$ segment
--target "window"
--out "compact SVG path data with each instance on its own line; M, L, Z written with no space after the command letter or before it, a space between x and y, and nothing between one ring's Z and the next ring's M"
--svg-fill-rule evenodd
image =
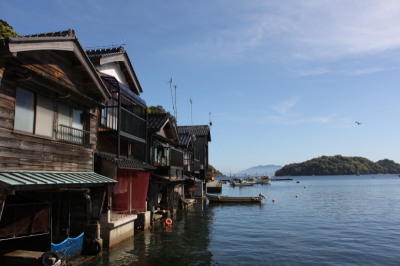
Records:
M36 127L35 134L51 137L52 137L53 133L54 117L54 102L52 99L39 95L37 95L36 117L35 122L36 120Z
M52 138L53 132L54 110L54 104L53 100L44 96L37 95L31 91L21 88L17 88L16 95L15 119L14 126L15 129L39 135L47 136Z
M17 88L16 95L15 119L14 125L14 129L28 132L33 133L34 125L34 106L35 96L33 92L21 88Z
M15 112L14 129L42 136L53 137L55 130L58 132L56 138L62 140L78 144L83 144L85 135L83 119L83 111L79 109L76 109L62 103L58 103L57 109L55 107L55 101L52 99L23 88L17 88L16 93L16 103ZM55 121L55 109L57 112L57 121ZM54 127L55 123L57 126L56 130Z
M82 116L83 116L83 111L60 103L58 106L58 119L57 123L58 131L58 138L62 140L79 144L83 144L84 137L84 133L83 128L84 128Z

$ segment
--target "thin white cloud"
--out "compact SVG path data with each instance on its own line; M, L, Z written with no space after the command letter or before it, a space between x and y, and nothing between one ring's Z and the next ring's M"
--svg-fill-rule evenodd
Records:
M270 123L284 125L290 125L313 124L319 124L334 128L347 128L353 125L352 120L347 117L344 117L338 114L332 114L330 115L305 117L300 115L295 115L291 116L285 115L272 115L261 118L256 122L261 123Z
M379 67L371 67L367 68L361 68L350 71L347 72L348 75L354 75L354 76L358 75L362 75L375 73L380 72L386 70L385 68Z
M186 43L178 50L187 54L195 55L201 58L235 60L239 59L254 60L294 60L298 61L337 60L347 56L374 55L400 48L400 5L398 0L306 0L302 1L294 0L284 1L236 1L236 8L229 13L232 23L217 25L207 30L207 35L198 36L195 43ZM314 75L327 73L327 71L310 72Z
M292 98L276 104L272 106L272 109L279 113L281 115L286 115L284 116L293 115L292 111L293 107L297 104L300 99L299 97L294 97Z

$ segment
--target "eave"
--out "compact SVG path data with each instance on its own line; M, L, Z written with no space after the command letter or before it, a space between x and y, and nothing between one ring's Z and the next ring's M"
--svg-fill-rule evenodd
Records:
M72 52L78 60L95 85L98 90L104 101L108 100L110 96L104 84L100 78L91 62L82 47L79 43L76 37L13 37L8 39L8 48L10 53L15 54L20 52L39 51L48 50L61 51L65 51Z

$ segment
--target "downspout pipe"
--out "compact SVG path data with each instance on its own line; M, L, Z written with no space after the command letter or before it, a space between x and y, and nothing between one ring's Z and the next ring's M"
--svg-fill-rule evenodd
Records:
M119 88L118 93L118 109L117 126L117 153L116 155L119 160L120 157L120 140L121 136L120 132L121 124L121 88Z

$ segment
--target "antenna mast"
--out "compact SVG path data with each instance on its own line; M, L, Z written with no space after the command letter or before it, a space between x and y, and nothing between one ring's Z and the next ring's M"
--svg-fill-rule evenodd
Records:
M172 81L173 83L172 76L169 81L166 83L169 83L171 96L172 103L173 113L177 121L177 114L176 97L176 91L177 85L174 85L173 88L174 86L174 91L175 93L173 94L172 88ZM175 98L174 99L174 94L175 94Z
M176 119L177 122L178 120L177 113L178 115L177 106L177 102L176 91L177 85L174 85L175 99L175 107L174 111L175 109L174 115Z
M190 98L191 112L191 123L193 127L193 123L192 112L192 99Z

